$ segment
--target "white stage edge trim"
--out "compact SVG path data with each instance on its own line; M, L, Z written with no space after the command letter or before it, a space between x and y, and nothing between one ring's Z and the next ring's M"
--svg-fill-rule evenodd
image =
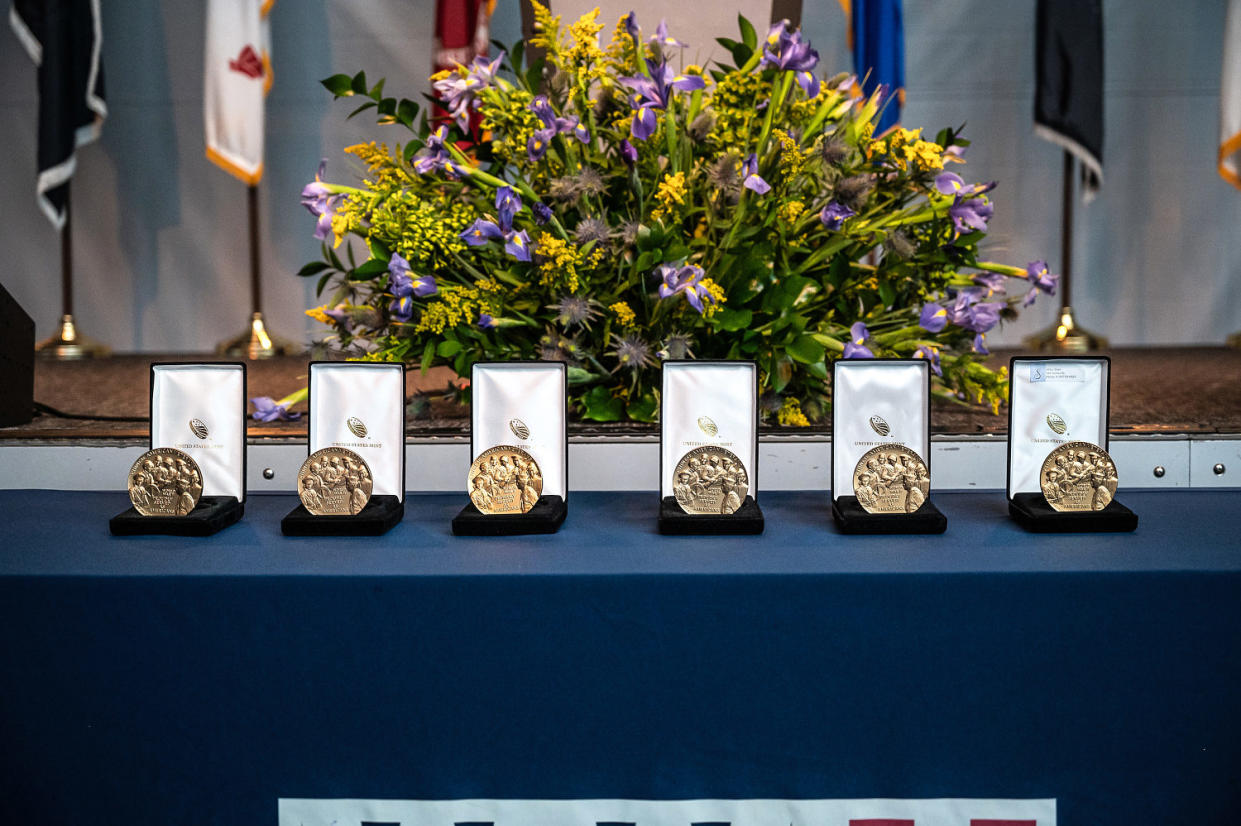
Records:
M1241 437L1176 436L1113 437L1109 450L1117 462L1122 488L1212 488L1241 487ZM44 489L124 492L124 479L133 462L146 449L140 444L119 445L103 442L70 445L35 443L0 443L0 489ZM659 445L656 437L574 438L569 441L569 491L658 490ZM1006 438L980 436L976 437L932 437L933 490L1003 490L1006 483ZM759 490L828 490L830 482L830 441L821 437L785 436L759 440ZM407 488L411 493L463 491L470 460L468 437L408 440L406 446ZM305 444L258 442L249 445L247 488L250 493L292 493L298 469L307 455ZM1224 465L1225 473L1215 474L1215 465ZM1162 476L1155 476L1155 467L1165 468Z

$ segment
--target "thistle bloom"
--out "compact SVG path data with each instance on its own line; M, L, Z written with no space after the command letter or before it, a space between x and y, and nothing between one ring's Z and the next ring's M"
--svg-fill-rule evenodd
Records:
M1040 290L1050 295L1054 295L1060 276L1049 272L1049 268L1045 261L1039 260L1031 262L1027 265L1026 278L1032 285L1022 302L1023 307L1033 304Z
M857 214L854 209L834 201L826 205L820 213L820 220L828 230L835 231L839 230L845 220Z
M870 334L866 325L859 320L850 327L850 340L844 345L843 358L847 359L856 358L875 358L873 353L865 344L870 338Z
M255 407L252 417L255 421L270 422L279 420L288 421L295 421L301 418L301 412L290 412L288 408L292 402L286 398L278 402L269 397L257 397L250 400Z
M594 302L581 296L567 295L547 308L557 310L557 321L566 327L579 325L585 327L589 327L589 322L599 315Z
M819 91L819 84L812 72L819 60L819 55L801 35L799 30L790 31L788 20L781 20L773 25L769 32L763 54L762 65L770 65L784 71L793 71L798 83L809 98L816 97Z
M694 265L684 265L680 267L669 264L661 264L654 272L661 277L662 281L658 291L660 298L667 298L682 292L690 304L701 315L704 311L703 300L714 303L715 299L706 287L700 284L706 273L699 267Z
M666 61L656 62L647 57L646 63L650 76L622 77L619 82L631 89L630 104L635 111L631 129L632 136L639 140L645 140L653 134L657 126L656 109L666 109L673 90L692 91L705 88L705 80L699 75L676 75Z
M932 333L937 333L943 330L946 326L948 322L947 311L944 307L936 303L928 303L922 307L919 324L922 328Z
M922 358L930 361L930 369L934 374L942 377L943 374L938 351L925 345L921 345L915 351L914 356L917 358Z
M752 153L745 160L743 166L743 175L744 179L743 186L759 194L764 194L770 191L771 187L764 179L757 174L758 162L756 154Z
M332 221L336 213L336 207L345 196L334 192L321 181L326 169L327 160L323 158L315 176L315 180L304 187L301 197L301 204L306 207L311 214L317 217L314 237L322 242L332 233Z
M614 336L614 343L615 349L612 354L616 356L620 367L627 367L635 371L654 365L650 346L637 336Z

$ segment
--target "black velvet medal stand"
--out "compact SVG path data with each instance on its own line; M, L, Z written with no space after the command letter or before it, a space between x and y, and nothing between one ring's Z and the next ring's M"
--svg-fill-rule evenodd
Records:
M1113 500L1102 511L1081 511L1063 512L1053 509L1041 493L1024 492L1015 494L1009 501L1009 512L1012 519L1027 531L1039 533L1108 532L1132 532L1138 527L1138 516L1119 501Z
M190 513L184 516L144 516L132 507L112 518L109 523L110 534L116 536L161 535L184 536L210 536L240 520L244 513L244 505L232 496L204 496Z
M833 519L841 533L855 535L943 534L947 527L947 519L928 497L914 513L868 513L858 502L856 496L843 496L833 500L832 511Z
M561 496L547 495L541 497L527 513L493 514L483 514L472 502L466 505L452 521L452 533L458 536L493 536L547 534L556 533L567 517L567 503Z
M747 496L737 510L730 514L691 514L684 511L673 496L661 498L657 530L664 535L757 535L763 532L765 525L762 511L753 497Z
M404 515L404 503L394 495L379 495L371 498L361 512L355 515L313 515L301 503L281 520L281 533L286 536L378 536L386 533L401 521Z

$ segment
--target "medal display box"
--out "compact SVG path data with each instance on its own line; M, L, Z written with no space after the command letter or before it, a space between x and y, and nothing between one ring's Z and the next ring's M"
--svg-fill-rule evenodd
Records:
M316 361L309 364L308 403L308 456L326 448L345 448L360 456L370 471L372 488L369 500L358 513L325 515L313 514L300 502L281 522L281 532L287 536L375 536L384 534L400 522L404 515L405 469L405 366L399 363Z
M753 361L666 360L662 366L660 406L660 503L657 529L664 535L742 535L763 533L765 520L757 501L758 458L757 439L758 409L758 369ZM698 512L689 512L681 503Z
M244 513L246 466L246 365L239 362L190 363L167 362L151 364L150 371L150 448L174 448L188 454L196 462L202 473L202 494L193 510L182 516L146 516L132 506L109 521L109 530L115 536L155 535L209 536L240 520Z
M929 493L930 459L930 364L924 359L858 359L833 362L831 474L832 516L840 532L847 534L936 534L945 532L948 522L932 501ZM883 496L905 512L872 513L860 504L855 485L859 460L878 450L871 473L865 473L871 501ZM914 451L924 464L925 474L896 455L901 447ZM882 450L886 444L894 448L890 462Z
M531 361L476 363L471 369L471 463L494 448L505 446L518 448L535 461L540 478L541 489L537 499L527 511L484 513L472 500L452 519L452 532L459 536L499 536L555 533L567 518L568 451L567 446L567 368L563 362ZM505 461L499 474L499 487L475 494L487 506L493 491L506 500L520 500L524 493L516 482L516 471Z
M1137 529L1138 515L1113 498L1102 510L1060 511L1052 507L1043 492L1041 476L1042 467L1050 452L1061 445L1076 441L1089 442L1107 450L1110 400L1110 360L1106 357L1049 356L1045 357L1013 357L1010 362L1009 445L1008 453L1007 490L1010 517L1027 531L1043 533L1080 532L1128 532Z

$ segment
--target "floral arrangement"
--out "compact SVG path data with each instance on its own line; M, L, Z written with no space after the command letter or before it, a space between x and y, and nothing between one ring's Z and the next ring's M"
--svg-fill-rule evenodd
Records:
M861 97L854 77L818 78L818 54L787 22L775 24L761 43L752 25L740 17L740 40L720 39L733 60L708 68L681 64L684 45L661 26L645 37L632 13L621 18L602 47L596 9L567 27L535 2L536 34L529 43L432 77L442 113L417 120L417 104L383 96L383 81L369 89L364 75L337 75L322 82L337 97L357 97L385 123L403 125L414 134L405 144L367 143L344 150L366 166L362 187L328 183L320 172L302 194L323 244L323 259L303 267L301 275L318 276L323 305L307 312L330 327L340 346L365 359L450 366L461 376L480 360L547 359L567 362L572 406L585 419L653 421L658 412L659 360L673 358L754 359L760 366L763 416L791 426L822 420L830 408L829 361L838 358L918 357L930 360L937 395L997 409L1008 393L1005 371L985 367L986 333L1042 292L1053 293L1058 279L1039 261L1022 268L977 258L993 208L987 194L995 185L972 183L945 167L962 162L967 140L948 128L932 141L907 128L872 134L885 93ZM349 236L357 238L343 261L336 248ZM1004 292L1011 278L1021 282L1016 296Z

